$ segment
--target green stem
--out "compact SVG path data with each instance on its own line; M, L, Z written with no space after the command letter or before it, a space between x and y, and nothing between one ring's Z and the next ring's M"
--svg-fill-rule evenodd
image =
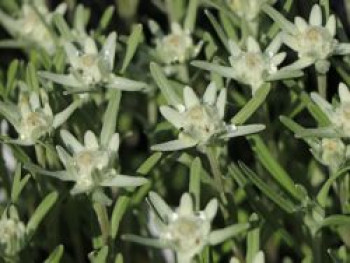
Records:
M324 74L317 73L317 79L318 87L318 91L322 98L326 98L327 94L327 76L328 75Z
M220 196L224 204L228 204L226 203L228 202L225 195L224 187L223 183L222 176L217 158L215 155L215 152L213 147L207 147L206 152L206 154L208 158L215 182L220 190Z
M107 210L105 206L99 203L94 203L93 207L97 216L101 231L103 242L105 244L109 243L108 242L109 236L109 228L110 228Z
M323 263L322 250L322 241L321 232L320 232L313 234L312 246L313 262Z

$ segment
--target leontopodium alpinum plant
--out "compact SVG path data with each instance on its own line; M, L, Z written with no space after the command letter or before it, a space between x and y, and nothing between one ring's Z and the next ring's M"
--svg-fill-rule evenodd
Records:
M53 54L58 44L58 40L54 34L52 20L55 13L63 15L65 13L67 6L65 3L60 4L53 12L50 12L44 0L35 0L33 1L24 1L17 15L12 16L0 10L0 22L6 29L18 42L18 46L37 46L42 48L50 54Z
M188 86L184 87L183 94L183 104L179 104L174 107L164 106L160 107L161 114L175 127L180 130L179 139L160 144L153 145L151 149L158 151L174 151L196 146L202 150L208 145L212 145L225 139L255 133L262 130L266 127L260 124L256 124L241 126L236 126L232 124L225 124L224 117L226 102L226 89L223 88L217 96L217 91L216 84L213 82L208 85L201 101L193 90Z
M24 85L25 90L20 93L17 105L10 103L0 102L0 111L14 127L18 134L18 139L6 139L7 142L12 143L30 146L36 144L42 137L51 133L65 122L80 104L78 100L74 102L64 110L56 114L53 113L49 103L49 99L46 93L42 88L40 91L29 91L27 87Z
M47 79L64 86L70 91L77 93L81 93L93 90L100 87L130 91L135 91L144 89L147 85L141 82L118 76L113 73L116 48L116 42L117 36L115 32L111 32L105 40L101 49L99 52L96 42L90 37L86 38L81 49L77 48L73 43L68 42L64 43L65 52L70 66L69 69L69 74L60 74L48 72L40 72L40 76Z
M196 61L192 62L193 65L202 69L215 72L225 77L234 79L243 84L248 85L251 89L253 95L265 83L272 81L300 76L302 72L295 70L284 70L283 68L279 70L278 67L284 60L286 56L286 52L278 53L282 43L281 42L280 35L277 35L274 40L272 40L269 46L262 52L258 42L253 37L248 37L246 43L246 50L242 50L233 40L229 40L230 57L229 58L230 67L227 67L202 61Z
M193 262L194 257L198 255L203 250L205 246L216 245L221 243L235 234L235 226L228 227L224 229L214 230L211 229L212 222L217 213L218 207L218 201L215 199L210 200L204 210L196 211L192 197L189 193L184 193L181 198L179 207L173 211L157 193L151 192L149 195L149 201L159 218L156 224L159 231L157 239L142 237L131 235L125 235L124 238L128 240L142 244L159 248L170 248L176 253L177 262L188 263ZM243 227L249 227L249 223L247 225Z
M268 14L275 19L281 21L281 26L283 29L283 39L285 44L298 53L299 60L290 66L291 69L299 69L307 67L314 64L318 73L323 74L328 72L330 65L329 59L333 56L350 54L350 43L341 43L335 38L337 29L336 22L336 18L334 15L330 15L324 27L323 24L323 19L321 7L316 4L311 10L308 23L304 18L297 16L293 24L283 18L280 14L276 13L274 9L265 8Z
M27 262L78 262L115 263L132 262L202 263L215 262L245 263L314 262L349 262L350 232L350 131L350 73L349 14L344 14L349 1L261 0L128 0L102 1L0 0L0 23L4 29L0 34L1 65L0 72L0 262L10 263Z

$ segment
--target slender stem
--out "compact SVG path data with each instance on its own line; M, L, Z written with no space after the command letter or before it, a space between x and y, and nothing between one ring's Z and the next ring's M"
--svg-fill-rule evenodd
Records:
M317 77L318 89L319 94L323 97L321 98L326 98L327 94L327 75L325 74L317 73Z
M218 161L215 155L214 148L210 147L207 147L206 152L211 168L213 174L214 180L220 190L221 191L220 196L224 204L227 204L227 200L225 196L224 186L223 183L222 176L219 165Z
M321 232L319 232L313 235L312 246L313 262L315 262L322 263L323 261L321 249L322 249L322 241Z
M99 203L94 203L93 207L97 216L101 231L104 244L106 244L108 243L109 233L109 227L110 229L108 215L107 210L105 206Z

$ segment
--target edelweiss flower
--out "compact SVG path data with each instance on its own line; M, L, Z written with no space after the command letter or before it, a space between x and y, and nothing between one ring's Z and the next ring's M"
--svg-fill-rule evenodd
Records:
M156 51L161 60L166 64L179 63L183 63L188 60L196 56L199 52L202 45L201 41L198 45L194 45L190 30L182 29L178 23L171 23L171 33L167 35L160 37L156 39ZM152 25L155 27L158 27L153 23Z
M84 145L81 144L72 134L65 130L61 130L61 135L62 139L71 152L70 154L60 146L56 147L59 157L66 169L63 171L54 172L42 171L41 172L48 175L56 177L62 180L76 182L71 192L72 194L89 193L100 187L130 187L139 186L147 182L146 178L121 175L113 168L113 163L116 159L119 146L119 134L117 133L113 134L107 145L102 145L98 140L93 132L89 131L86 132L84 138Z
M64 44L65 50L70 66L70 74L66 75L47 72L38 72L42 77L71 88L78 92L82 92L90 90L98 86L103 86L107 88L114 88L129 91L139 90L145 88L146 84L140 82L117 76L113 73L115 53L116 51L116 33L112 32L107 38L100 52L99 52L95 41L89 37L86 38L82 51L78 50L73 44L68 42Z
M336 31L336 19L334 15L330 16L325 26L322 25L322 13L320 5L314 5L311 11L308 23L302 17L296 17L294 24L290 24L290 29L285 31L283 35L283 39L286 45L298 52L299 60L290 66L291 68L298 69L304 68L313 64L315 64L317 72L324 74L328 72L329 66L328 58L334 55L343 55L350 54L350 44L344 43L339 43L337 39L335 39Z
M177 109L167 106L161 106L160 109L162 115L172 124L181 131L179 135L179 139L152 146L151 150L166 151L173 151L191 147L198 145L200 147L209 144L221 139L240 136L260 131L264 129L264 125L250 125L237 127L234 125L228 125L223 121L224 116L226 99L226 89L222 89L218 97L217 96L217 89L215 84L213 81L208 87L201 102L191 87L186 86L183 93L184 105L178 105Z
M281 45L280 35L278 35L263 52L262 52L258 42L251 37L248 37L246 42L247 50L245 51L238 47L236 43L230 40L229 44L231 56L230 55L229 60L231 67L227 67L202 61L195 61L191 64L205 70L213 71L225 77L234 79L242 83L250 86L253 94L266 82L282 79L300 76L302 72L293 70L287 71L283 69L278 70L278 66L283 62L286 56L285 52L277 53Z
M316 133L321 132L323 136L321 137L350 137L350 92L348 88L345 84L341 83L339 86L339 96L340 100L339 104L333 105L328 102L315 92L310 95L313 100L321 109L327 116L330 121L333 125L328 127L315 129L308 129Z
M262 5L265 4L273 5L276 1L277 0L226 0L227 3L231 10L238 16L248 21L251 21L257 18L260 14Z
M345 163L345 161L349 159L350 155L350 146L346 146L341 139L335 138L323 138L318 140L312 140L308 141L309 145L312 146L310 150L314 156L318 161L324 165L329 167L334 172L338 171L341 166Z
M246 231L250 226L250 224L234 225L223 229L212 231L211 224L217 212L218 207L218 203L216 199L212 199L207 205L205 209L201 211L195 211L193 207L193 201L190 194L186 193L182 195L179 207L174 212L157 193L151 192L149 195L149 201L159 217L159 239L146 238L137 236L129 235L124 236L125 239L142 244L152 246L159 248L169 248L175 251L177 258L177 262L186 263L190 263L194 257L200 253L206 245L216 245L237 234L237 232ZM237 231L239 227L240 231Z
M24 224L19 220L17 212L13 209L10 209L10 218L7 214L7 210L4 211L1 217L0 222L0 257L12 257L16 255L23 247L26 239L26 228Z
M30 41L43 48L50 54L54 53L56 46L54 37L50 31L48 27L52 24L52 19L55 13L64 14L66 9L66 4L60 4L53 12L49 12L44 0L34 0L34 3L24 3L18 17L14 18L8 15L0 10L0 23L5 27L7 31L15 37L23 38L24 41Z
M0 112L14 127L19 135L18 140L8 140L7 142L25 145L33 145L41 138L64 123L66 121L79 105L79 101L74 102L60 113L54 115L49 104L47 94L41 89L39 93L33 91L31 92L22 92L20 95L19 101L17 106L7 102L0 102Z

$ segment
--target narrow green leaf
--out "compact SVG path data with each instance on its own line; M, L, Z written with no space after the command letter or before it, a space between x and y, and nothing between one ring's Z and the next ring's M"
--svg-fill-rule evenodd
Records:
M232 22L226 14L222 12L219 12L219 15L220 21L229 39L231 39L237 42L239 41L236 30Z
M141 174L142 175L147 175L157 164L160 160L163 154L160 152L156 152L151 155L151 156L147 158L145 162L144 161L138 169L137 168L137 173Z
M201 179L202 167L201 162L199 157L196 157L192 162L190 170L189 188L189 192L194 196L195 203L195 207L198 211L200 207L200 183Z
M175 92L169 81L167 79L162 69L159 65L153 62L150 64L150 68L151 74L156 83L160 89L163 95L169 104L174 105L172 106L177 106L182 104L182 101Z
M27 67L26 75L26 79L27 83L32 91L39 91L39 84L37 76L37 73L35 68L33 64L31 63L29 63Z
M312 101L308 94L304 92L305 93L302 93L300 98L301 98L302 101L306 106L311 115L312 115L321 126L327 126L331 124L330 120L328 118L324 112Z
M92 263L107 263L108 249L109 251L108 246L104 246L98 251L91 254L90 259Z
M53 17L53 21L59 32L61 36L65 39L70 41L74 39L74 38L68 25L62 15L56 13Z
M13 89L15 85L17 73L18 71L19 62L16 58L15 60L13 60L9 66L7 73L7 77L6 88L5 96L7 97Z
M209 242L211 245L215 245L219 244L228 239L238 235L247 231L251 227L250 223L243 223L241 224L236 224L222 229L216 230L211 232L209 236Z
M61 261L61 259L63 255L64 250L64 246L62 245L60 245L55 248L55 249L44 262L45 263L60 263Z
M334 182L342 176L346 174L350 169L350 167L348 166L334 174L330 177L328 179L323 185L317 195L317 200L322 207L325 207L329 191Z
M259 88L255 94L245 105L231 120L231 122L237 125L243 124L246 120L250 118L255 111L259 108L266 99L271 89L271 85L270 84L266 84Z
M350 216L346 215L332 215L324 219L318 229L319 230L322 228L326 227L337 226L342 226L347 225L345 226L350 226Z
M14 203L16 203L22 191L32 175L28 174L21 180L21 167L19 164L16 168L14 177L13 182L11 194L11 201Z
M115 263L123 263L124 262L123 257L121 253L118 253L115 260Z
M262 10L272 19L280 26L280 28L286 31L291 34L295 33L296 31L294 24L289 21L280 13L275 9L269 5L265 4L264 6L263 4Z
M99 24L99 29L101 30L105 30L107 28L111 21L115 10L114 6L108 6L110 7L106 8L103 14Z
M56 192L51 192L51 193L47 195L34 212L29 221L27 225L27 232L29 236L33 235L37 229L38 226L49 211L56 202L58 197L58 193Z
M133 235L128 234L122 236L122 239L128 241L140 244L141 245L143 245L161 249L168 248L168 246L163 240L157 239L149 238Z
M246 262L249 263L254 263L254 261L253 261L256 255L260 249L260 228L258 227L249 231L247 237L247 245ZM250 216L251 221L256 221L258 220L258 216L256 214L252 214L251 218Z
M252 183L261 190L264 195L265 195L279 206L280 208L288 213L291 213L295 211L295 205L288 200L284 198L273 189L270 185L266 183L261 179L252 171L242 163L240 164L241 168L246 176L248 176Z
M329 0L321 0L319 1L321 6L324 8L325 18L327 21L330 15L330 5Z
M206 14L209 20L217 34L222 43L228 52L230 50L228 44L228 40L227 36L225 32L218 21L217 20L211 13L209 10L205 10L205 14Z
M189 30L189 32L193 32L195 25L197 14L198 4L199 0L190 0L187 8L187 12L184 23L184 29Z
M285 116L280 116L280 121L290 130L295 134L302 132L305 129L302 126L295 122L291 119Z
M103 124L100 137L101 144L103 147L107 147L113 134L115 131L117 122L117 118L120 104L121 96L121 91L116 89L116 90L111 91L111 96L107 109L103 118Z
M133 26L132 31L128 39L127 44L127 48L123 62L121 73L123 74L130 63L135 53L138 46L142 41L143 37L143 32L142 25L140 24Z
M116 238L120 224L121 221L123 216L125 213L130 203L130 198L126 196L120 196L116 202L116 203L113 210L111 220L111 225L110 234L113 240Z

